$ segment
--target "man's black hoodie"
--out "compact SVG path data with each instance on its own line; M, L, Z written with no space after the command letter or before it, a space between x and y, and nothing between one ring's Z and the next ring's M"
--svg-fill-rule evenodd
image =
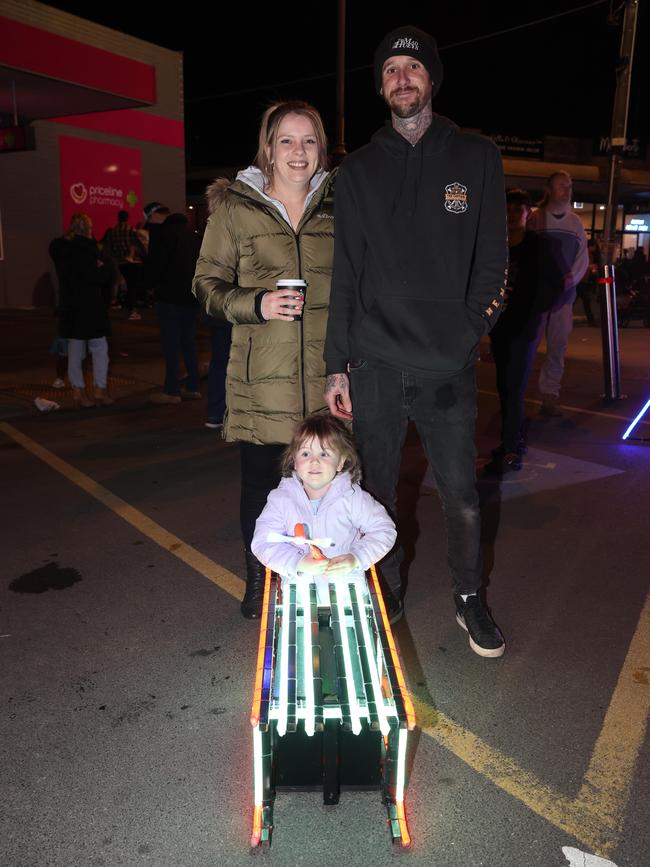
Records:
M178 212L168 216L162 224L154 224L150 226L149 252L145 265L145 280L148 286L154 289L155 300L185 307L195 306L197 302L192 293L192 282L198 256L198 243L189 226L187 218Z
M507 261L506 215L502 166L498 150L487 138L463 132L448 119L434 115L431 126L414 147L388 124L374 135L370 143L348 157L339 170L335 199L335 245L333 278L325 354L327 373L345 372L349 360L366 359L424 376L446 376L460 371L476 361L478 340L496 320L501 308Z

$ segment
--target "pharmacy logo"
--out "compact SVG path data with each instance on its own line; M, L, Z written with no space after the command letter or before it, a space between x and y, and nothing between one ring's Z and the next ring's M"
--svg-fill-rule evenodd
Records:
M130 190L126 197L127 204L133 209L138 202L138 197L134 190Z
M81 181L70 186L70 195L75 204L80 205L86 201L88 194L87 188L85 186Z
M444 206L447 211L451 213L463 213L468 210L467 193L467 187L457 182L445 186L445 197Z

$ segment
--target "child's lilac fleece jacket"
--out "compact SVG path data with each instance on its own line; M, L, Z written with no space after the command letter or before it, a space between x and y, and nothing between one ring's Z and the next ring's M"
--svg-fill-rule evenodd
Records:
M266 506L257 520L252 546L253 554L265 565L281 575L290 578L295 577L298 563L309 552L306 546L300 547L284 542L268 542L268 534L273 531L293 536L296 522L308 524L313 538L330 537L336 545L323 551L330 558L344 554L353 553L364 571L385 556L393 546L396 538L395 525L383 506L357 484L352 482L349 473L343 472L335 478L320 503L316 515L301 482L295 474L290 478L283 478L278 487L270 493Z

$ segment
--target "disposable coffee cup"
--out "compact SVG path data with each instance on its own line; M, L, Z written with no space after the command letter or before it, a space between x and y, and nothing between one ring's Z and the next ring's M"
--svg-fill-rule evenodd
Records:
M291 288L302 295L304 301L307 284L305 280L301 279L285 279L277 281L276 286L277 289L287 288ZM298 321L302 320L302 312L298 315L294 315L294 321ZM295 305L293 309L298 309Z

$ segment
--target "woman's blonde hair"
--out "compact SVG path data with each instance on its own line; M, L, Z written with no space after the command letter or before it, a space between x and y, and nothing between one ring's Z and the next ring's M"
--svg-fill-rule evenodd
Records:
M293 437L283 454L280 467L282 476L290 477L294 470L294 458L296 453L305 442L317 438L321 445L337 451L344 460L341 472L348 471L353 482L359 482L361 475L360 459L351 433L342 421L330 415L312 414L299 423L294 432Z
M273 176L273 154L279 125L286 115L293 113L306 118L312 123L318 147L318 161L317 170L328 168L327 140L321 117L318 111L309 103L302 101L286 101L272 104L265 112L262 118L259 135L258 149L254 164L263 172L266 183L271 184Z
M537 207L547 207L550 201L551 195L551 186L553 181L558 177L565 176L571 179L569 172L562 170L558 170L549 175L547 179L544 193L541 200L537 203Z
M67 233L68 238L76 235L80 235L88 238L92 238L92 232L93 226L91 218L85 213L78 212L73 214L70 219L69 227Z

